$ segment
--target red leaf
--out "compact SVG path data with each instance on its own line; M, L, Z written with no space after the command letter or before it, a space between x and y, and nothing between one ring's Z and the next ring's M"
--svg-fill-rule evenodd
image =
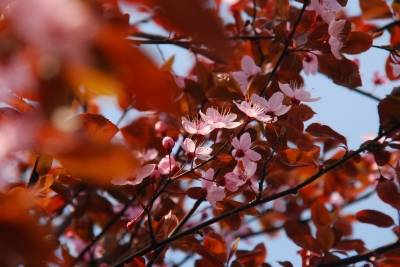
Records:
M186 193L190 198L194 199L198 199L205 196L205 190L201 187L192 187L187 189Z
M207 236L204 238L203 242L204 246L208 248L212 254L213 253L221 262L225 262L227 259L227 249L226 242L224 238L218 234L213 232L209 232Z
M311 207L311 214L312 220L317 228L324 227L330 224L331 221L329 212L326 208L323 203L321 203L317 198L313 203Z
M379 227L389 227L395 224L392 218L389 216L381 212L374 210L361 210L363 211L359 211L356 215L356 218L359 222L371 224L375 225Z
M345 137L338 133L328 126L326 125L322 125L318 123L313 123L307 127L305 131L316 137L320 137L332 139L337 141L343 144L347 147L347 142Z
M321 248L317 240L311 236L309 235L298 235L293 239L294 243L300 247L315 253L319 255L321 254Z
M348 59L343 56L341 60L336 59L332 54L325 54L317 56L319 70L324 74L332 79L333 82L339 85L353 89L362 85L361 77L360 75L358 66L352 61Z
M398 210L400 210L400 194L398 188L398 186L392 181L384 181L382 182L378 182L377 187L376 185L376 190L379 197L382 201L390 205L394 208Z
M363 17L365 20L376 19L385 19L392 18L392 14L390 9L386 2L381 0L360 0L360 7L362 11Z

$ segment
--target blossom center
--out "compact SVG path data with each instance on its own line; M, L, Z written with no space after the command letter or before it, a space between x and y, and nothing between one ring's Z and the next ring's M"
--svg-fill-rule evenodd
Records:
M238 149L236 152L235 156L239 158L244 157L245 156L245 152L241 149Z

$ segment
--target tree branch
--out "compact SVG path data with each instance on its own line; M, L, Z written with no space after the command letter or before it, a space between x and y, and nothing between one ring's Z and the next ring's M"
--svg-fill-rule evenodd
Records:
M126 263L130 262L135 257L144 255L156 249L164 247L172 242L189 235L194 234L203 228L225 219L248 209L256 206L260 204L266 203L271 201L288 195L295 194L301 189L305 187L315 181L319 178L324 174L334 169L342 164L348 160L359 154L364 151L369 149L368 144L363 145L358 149L348 154L331 165L325 168L321 168L318 172L303 182L294 187L267 197L261 199L257 199L250 203L226 212L209 220L199 224L193 227L178 234L174 235L155 244L142 249L113 265L113 267L118 267L122 266ZM396 125L384 133L379 134L374 140L375 141L379 140L382 137L387 135L393 131L399 128L400 125Z
M380 247L367 253L350 257L334 262L324 263L317 265L317 267L331 267L348 266L349 264L353 264L362 261L368 261L373 262L375 257L379 256L384 253L392 251L400 248L400 241L399 239L394 242L390 244Z

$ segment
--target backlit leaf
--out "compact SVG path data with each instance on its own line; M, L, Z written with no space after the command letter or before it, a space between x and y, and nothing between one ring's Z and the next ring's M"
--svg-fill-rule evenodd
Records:
M392 18L392 14L390 9L388 5L385 1L379 0L359 0L360 6L361 9L363 14L363 18L367 20L374 19L385 19Z
M286 20L288 19L289 5L289 0L279 0L277 1L278 5L278 13L280 17L282 20Z
M323 203L318 199L316 199L313 203L311 207L311 214L312 220L317 228L324 227L330 224L331 222L330 216L329 212Z
M326 225L328 226L318 228L316 233L316 237L321 247L321 248L324 252L328 252L332 247L334 243L335 239L334 233L329 225Z
M305 131L316 137L320 137L332 139L337 141L343 144L347 147L347 141L345 137L333 130L333 129L326 125L322 125L318 123L312 123L307 127Z
M341 60L336 59L332 54L326 54L317 56L318 62L318 66L320 71L327 76L332 79L333 82L339 85L353 89L362 85L361 77L359 71L358 66L352 61L348 59L343 56Z
M203 240L203 242L204 246L208 248L212 254L213 253L221 262L225 262L227 259L227 251L226 242L224 238L216 233L212 232L210 232Z
M389 216L381 212L374 210L364 210L357 212L356 217L356 218L359 222L371 224L375 225L379 227L389 227L395 224L392 218Z
M371 36L367 33L360 31L353 31L355 32L350 32L350 33L344 41L344 46L340 51L340 52L348 54L358 54L366 51L372 46L373 40Z
M390 205L394 208L398 210L400 210L400 194L398 188L398 187L393 181L387 180L389 181L379 181L376 186L376 191L380 199L384 202Z
M311 251L317 254L320 254L321 252L321 248L317 240L311 236L309 235L299 235L293 238L294 243L300 247Z

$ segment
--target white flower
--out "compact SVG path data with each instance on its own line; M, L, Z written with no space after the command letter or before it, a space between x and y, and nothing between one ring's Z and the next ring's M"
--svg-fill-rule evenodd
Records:
M321 99L321 97L313 98L311 98L311 93L305 90L304 86L298 88L297 85L296 85L292 83L291 85L287 84L282 84L278 81L280 89L284 92L282 93L284 93L291 98L292 98L292 105L296 105L300 104L301 101L308 102L312 102L317 101Z
M202 160L207 160L211 157L210 154L213 150L209 147L200 147L202 146L197 147L195 142L188 138L186 138L181 144L182 148L187 152L187 156L188 162L193 162L194 158L198 158Z
M203 120L210 125L212 129L219 128L223 128L232 129L237 127L242 123L238 122L233 122L237 117L237 115L232 113L227 112L226 110L222 110L220 114L216 109L212 108L208 108L205 114L200 111L200 114Z
M244 96L245 95L246 95L248 83L252 78L255 75L261 72L261 68L256 65L254 61L251 57L246 55L242 59L241 63L242 69L242 71L234 72L232 72L232 75L240 85Z

